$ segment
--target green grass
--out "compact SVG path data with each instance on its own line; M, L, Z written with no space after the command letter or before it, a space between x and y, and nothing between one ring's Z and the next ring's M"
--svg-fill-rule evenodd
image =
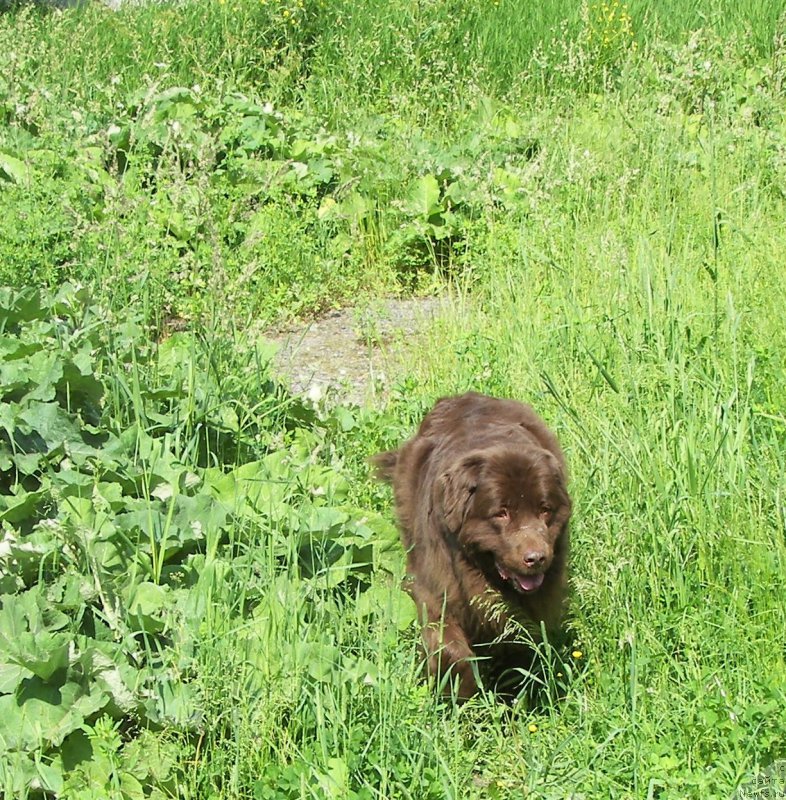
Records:
M712 256L712 205L702 211L695 189L675 208L651 208L655 187L646 182L624 208L589 207L583 203L566 218L549 207L551 236L534 224L512 242L497 240L480 312L475 308L434 338L450 345L429 353L425 383L437 393L471 386L531 399L557 428L572 467L574 494L579 512L574 528L574 619L591 670L580 692L588 717L572 719L564 707L558 717L576 736L547 731L548 746L573 764L587 764L598 742L613 739L578 785L587 795L723 797L753 762L779 756L778 711L783 698L784 654L776 633L783 625L783 606L773 601L784 581L783 505L777 483L783 458L783 417L772 394L773 357L784 345L766 276L775 274L783 237L762 223L760 199L737 210L740 227L727 235L716 262L716 282L702 263ZM717 162L718 192L726 204L737 188L734 156ZM669 252L665 235L675 219L695 218ZM775 746L768 757L759 749L765 740Z
M47 289L75 279L88 289L36 304L26 294L0 297L4 357L0 419L0 639L0 783L7 796L238 798L727 798L754 771L786 757L785 583L786 333L782 321L786 156L784 9L782 3L631 3L604 23L599 8L512 2L328 2L226 2L0 15L0 276L7 285ZM532 403L556 430L568 456L574 505L570 645L547 652L541 704L509 710L487 695L461 707L439 701L419 677L418 632L399 584L403 570L388 490L371 480L365 458L405 439L438 396L469 389L516 397ZM385 409L307 409L272 382L261 328L271 322L385 294L443 291L451 303L423 344L412 343L391 402ZM51 721L70 708L59 738ZM179 317L187 332L169 335Z

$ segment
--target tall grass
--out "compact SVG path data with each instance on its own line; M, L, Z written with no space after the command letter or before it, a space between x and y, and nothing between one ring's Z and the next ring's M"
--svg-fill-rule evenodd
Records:
M690 132L644 110L640 98L578 103L550 134L543 183L569 181L518 225L502 224L491 231L482 272L456 321L446 320L417 364L426 364L421 377L434 394L473 388L529 399L548 416L568 451L577 510L573 531L573 625L588 659L588 673L577 692L586 716L573 720L568 703L559 720L577 734L564 740L553 730L538 733L571 764L594 764L570 786L578 792L626 797L728 796L744 774L783 755L780 730L786 675L782 643L784 570L783 499L778 484L783 462L782 367L775 364L785 343L772 284L779 272L784 233L774 222L784 210L784 194L760 189L770 183L772 165L757 158L764 140L755 135L732 141L734 125L708 119ZM715 222L720 208L725 223L719 236Z
M366 452L398 440L436 396L469 388L522 398L536 405L558 432L570 461L574 500L571 627L575 648L553 672L555 689L538 708L519 707L511 716L489 696L460 708L439 704L418 683L415 632L397 633L383 616L371 630L346 606L325 609L323 617L299 618L296 601L285 602L287 623L259 620L266 642L248 674L262 671L276 707L238 699L237 739L216 736L219 761L194 768L194 791L234 769L230 795L262 774L258 796L326 797L594 797L725 798L758 768L783 757L786 669L783 646L786 545L783 533L783 327L779 321L783 196L776 186L766 131L739 133L737 116L664 116L633 92L581 100L540 117L539 199L524 215L501 218L475 239L474 271L453 279L451 309L409 361L392 424L379 419L335 436L336 454L355 446ZM273 676L269 670L293 657L300 639L327 628L337 645L377 666L362 676L327 679L312 659ZM239 658L234 631L207 659ZM235 667L211 672L219 708L224 674ZM387 502L378 489L360 487L371 506ZM261 728L266 748L248 745Z
M168 82L180 85L251 87L287 101L310 95L323 115L351 100L366 106L378 95L386 99L414 90L438 92L440 86L478 83L498 96L514 92L531 71L533 55L547 43L587 35L586 18L612 11L628 13L640 47L655 41L682 45L696 29L712 30L721 38L745 36L758 57L772 54L785 9L779 0L752 2L671 0L668 4L647 2L566 4L550 0L536 4L514 0L480 3L470 0L418 3L402 0L384 4L363 0L357 4L336 0L211 2L128 5L114 13L98 2L63 13L30 12L6 13L0 19L0 35L14 37L16 45L4 51L6 66L14 68L16 79L30 73L38 86L68 99L69 93L88 103L101 101L109 85L134 90L165 76Z

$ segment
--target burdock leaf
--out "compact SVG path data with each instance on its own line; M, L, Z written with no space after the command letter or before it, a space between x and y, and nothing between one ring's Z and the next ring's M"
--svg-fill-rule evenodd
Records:
M414 216L426 218L443 209L440 204L440 190L437 178L429 174L416 180L408 194L404 206L405 210Z

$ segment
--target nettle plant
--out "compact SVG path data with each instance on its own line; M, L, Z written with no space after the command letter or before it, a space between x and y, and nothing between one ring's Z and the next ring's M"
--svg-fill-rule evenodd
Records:
M253 614L283 578L299 594L305 607L348 586L354 599L371 586L371 571L391 564L387 550L396 538L392 525L350 504L347 478L319 456L324 437L314 413L290 398L260 370L241 380L223 375L221 345L190 334L179 334L153 344L133 319L107 325L106 312L92 306L85 292L66 286L54 297L31 290L0 290L0 668L0 785L7 794L79 792L102 781L127 797L152 796L170 779L171 754L150 760L140 757L148 729L170 729L186 736L199 734L206 724L200 670L203 641ZM247 642L251 661L262 637ZM311 648L323 646L312 634Z

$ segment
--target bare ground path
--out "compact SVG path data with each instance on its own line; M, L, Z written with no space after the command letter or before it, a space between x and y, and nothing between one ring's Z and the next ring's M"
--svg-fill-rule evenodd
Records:
M445 309L446 300L438 298L416 298L412 299L382 299L362 308L349 308L331 312L315 321L266 331L265 337L279 346L273 362L276 375L297 394L306 394L315 400L328 395L337 402L377 405L383 402L396 378L405 367L404 359L408 350L427 330L435 318Z

